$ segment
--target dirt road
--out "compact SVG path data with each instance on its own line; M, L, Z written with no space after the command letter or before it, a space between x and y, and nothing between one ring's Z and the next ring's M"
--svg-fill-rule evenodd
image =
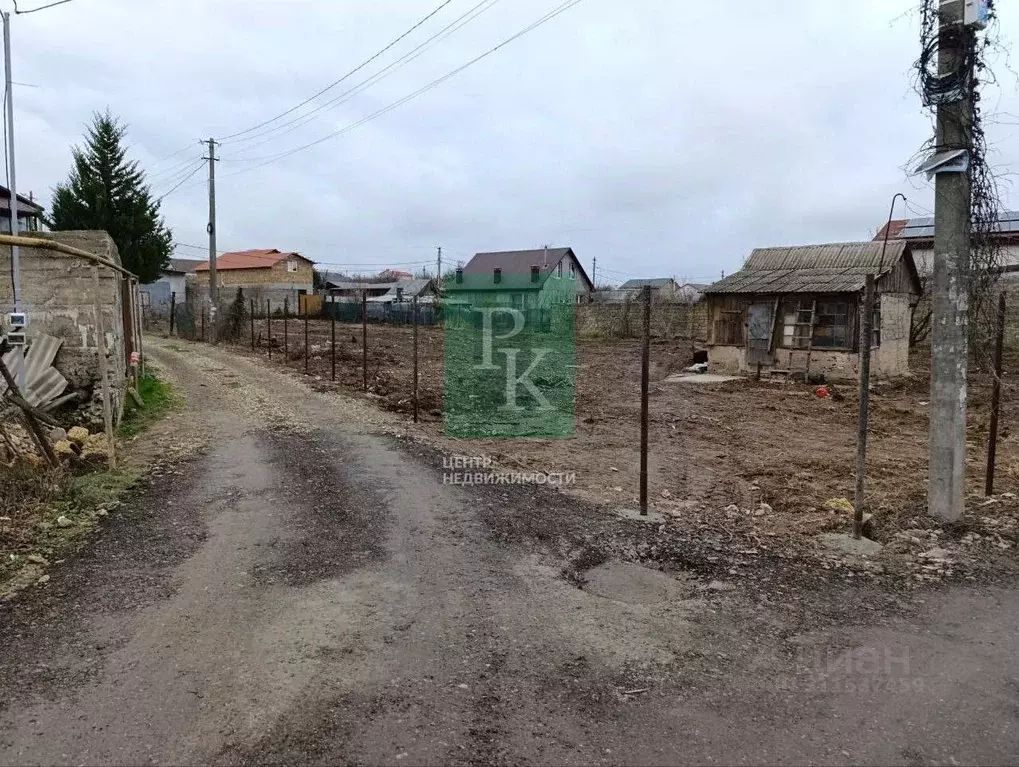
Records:
M655 569L626 554L660 531L621 521L542 486L453 487L442 483L442 455L405 437L393 417L341 396L317 393L285 374L208 347L158 341L151 352L190 403L164 426L208 441L208 450L130 501L78 558L55 568L50 582L0 607L0 764L392 763L396 764L1013 763L1019 750L1019 592L1012 588L947 590L908 599L870 585L731 575L723 551L710 566L679 567L680 554Z

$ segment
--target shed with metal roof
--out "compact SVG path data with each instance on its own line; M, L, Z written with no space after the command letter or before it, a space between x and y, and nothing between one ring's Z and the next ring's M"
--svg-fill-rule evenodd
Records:
M894 375L908 373L908 353L912 312L923 290L908 240L856 242L755 249L739 271L705 288L709 317L709 366L719 371L767 370L779 373L818 374L836 378L854 378L858 371L860 313L867 276L874 275L877 295L873 344L875 374Z

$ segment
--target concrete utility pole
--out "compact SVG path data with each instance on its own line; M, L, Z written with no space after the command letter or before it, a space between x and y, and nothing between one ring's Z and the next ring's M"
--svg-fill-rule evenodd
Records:
M442 276L442 247L437 245L437 279L441 284Z
M935 174L935 238L933 263L931 392L929 486L928 504L931 514L945 520L957 520L964 512L968 333L968 301L970 250L971 187L969 172L946 169ZM965 83L959 99L938 104L936 151L971 150L972 97L969 88L970 72L961 72L959 79ZM965 47L973 42L964 25L964 3L960 0L941 2L938 54L938 75L958 73L967 59Z
M593 259L592 272L592 286L597 289L596 277L597 273L597 259L596 255Z
M215 154L216 140L208 138L209 154L208 158L209 164L209 220L207 228L209 239L209 297L211 305L210 313L211 327L211 340L214 345L218 342L217 325L218 297L217 264L216 213L215 188L215 164L217 160Z
M13 92L11 54L10 13L2 12L5 66L5 82L7 101L6 117L7 123L8 145L4 150L8 152L9 170L11 235L17 235L17 212L18 208L16 175ZM14 244L11 248L14 301L14 312L19 313L24 312L21 286L20 263L20 247ZM16 374L19 387L24 390L26 386L24 347L19 345L16 349Z

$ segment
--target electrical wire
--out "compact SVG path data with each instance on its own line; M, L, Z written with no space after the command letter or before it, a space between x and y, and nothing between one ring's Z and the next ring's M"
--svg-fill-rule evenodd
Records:
M204 166L204 161L198 161L191 164L169 177L156 182L150 185L153 189L163 188L166 189L172 187L179 183L187 180L191 178L197 170Z
M166 169L149 174L148 177L151 182L160 177L170 178L176 175L186 168L190 168L191 164L199 158L192 157L178 163Z
M584 1L582 0L567 0L527 27L485 52L464 64L450 71L421 88L360 120L314 141L265 159L257 164L226 175L225 178L242 174L262 167L318 145L330 139L344 134L390 112L450 79L549 21Z
M313 109L286 122L237 141L242 143L266 136L269 137L238 150L244 153L270 142L311 122L317 114L345 103L358 94L375 84L388 77L420 56L437 40L445 39L489 10L501 0L482 0L451 23L421 43L398 59L356 85ZM232 158L233 161L258 161L258 159L240 158Z
M225 136L221 141L225 142L254 131L290 114L335 87L385 53L437 14L444 8L452 2L452 0L445 0L437 8L428 14L381 50L341 77L302 102L272 118L245 130Z
M157 199L157 203L161 203L164 199L176 191L197 172L202 168L202 164L200 163L186 176L170 190L162 195Z
M15 13L19 15L26 15L71 2L73 0L60 0L35 8L27 10L20 10L17 6L17 0L14 0L14 5Z

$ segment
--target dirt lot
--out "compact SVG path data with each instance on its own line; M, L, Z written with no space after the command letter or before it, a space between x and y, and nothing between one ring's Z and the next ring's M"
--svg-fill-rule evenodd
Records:
M848 529L848 514L824 507L832 499L853 497L857 394L854 385L836 386L834 398L820 399L811 385L747 379L714 385L668 383L664 378L689 363L689 345L662 341L652 345L650 494L655 508L669 515L704 513L726 528L750 524L758 535L782 538ZM449 440L442 436L442 337L440 329L420 327L420 397L424 436L469 457L487 455L512 470L576 472L576 484L570 491L590 501L615 506L633 506L637 501L639 469L639 345L638 341L581 340L578 344L577 436L566 440ZM928 360L917 357L912 378L875 382L872 392L869 509L875 513L875 538L889 543L897 533L906 546L926 548L933 539L901 532L933 526L924 516L929 407ZM1008 430L1015 412L1015 386L1009 382L1008 371L1019 366L1019 355L1010 355L1006 367L996 504L989 508L981 495L990 394L990 376L977 370L971 378L970 473L972 518L969 525L947 531L960 540L968 533L989 535L1000 545L1014 537L1019 504L1011 496L1019 483L1019 449ZM387 409L409 414L412 408L412 328L369 325L368 394ZM337 385L352 391L362 387L361 326L337 324ZM330 389L329 322L311 322L309 371L322 389ZM299 373L304 369L303 323L292 319L288 329L289 366ZM264 321L257 326L257 354L266 356ZM282 321L273 321L273 336L282 345ZM282 363L281 348L272 357Z

